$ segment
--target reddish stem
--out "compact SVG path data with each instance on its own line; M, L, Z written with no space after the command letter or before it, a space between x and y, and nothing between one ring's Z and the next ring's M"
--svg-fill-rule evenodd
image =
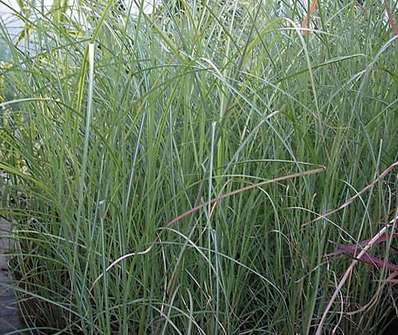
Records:
M303 35L306 36L309 34L308 27L310 16L314 13L317 8L318 2L318 0L312 0L312 1L308 10L307 14L304 18L302 22Z
M386 12L388 17L388 21L389 25L395 36L398 36L398 27L393 15L393 14L390 7L388 3L388 0L384 0L384 4Z

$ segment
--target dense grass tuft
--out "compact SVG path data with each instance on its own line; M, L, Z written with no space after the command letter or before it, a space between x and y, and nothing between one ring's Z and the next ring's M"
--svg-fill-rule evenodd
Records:
M1 73L14 96L0 105L7 113L7 123L0 129L1 171L11 178L2 187L6 196L0 214L14 220L15 251L11 262L23 314L30 327L40 327L45 334L313 334L341 278L352 261L349 257L324 258L339 244L352 244L371 238L397 214L397 170L393 170L383 178L376 178L397 159L398 98L398 42L382 19L384 8L378 1L367 1L362 9L352 2L322 1L311 16L306 35L300 29L304 11L296 0L290 5L275 1L167 1L151 14L121 19L111 2L85 2L79 9L85 27L74 24L62 13L51 19L32 8L29 32L22 37L18 47L2 32L12 57L10 66ZM395 288L385 281L390 272L359 263L341 290L323 324L324 333L377 334L388 323L396 295ZM394 263L394 240L371 249L373 254ZM356 200L319 219L321 215L341 206L354 195ZM376 180L365 192L357 193Z

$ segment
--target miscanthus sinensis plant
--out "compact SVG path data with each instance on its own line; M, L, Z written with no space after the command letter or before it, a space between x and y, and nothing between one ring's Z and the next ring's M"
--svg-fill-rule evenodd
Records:
M1 129L1 147L4 153L0 169L9 176L1 214L12 220L15 245L10 262L23 315L29 327L39 329L43 334L312 334L322 322L323 332L379 334L391 318L396 296L389 269L358 263L342 286L339 282L353 260L349 256L327 257L339 245L356 245L359 241L371 239L397 215L397 182L394 167L380 177L383 171L397 160L398 98L397 38L387 29L382 19L384 8L378 1L369 1L361 8L352 2L322 1L312 15L309 35L301 32L302 9L297 2L280 10L283 3L272 1L233 2L168 0L150 14L141 13L135 18L126 16L109 1L82 1L80 9L85 16L86 26L73 25L64 14L56 21L37 11L34 20L30 20L29 49L14 44L3 30L14 66L7 68L7 85L13 89L14 98L0 104L9 109L7 126ZM394 263L394 239L388 238L386 243L373 247L371 254Z

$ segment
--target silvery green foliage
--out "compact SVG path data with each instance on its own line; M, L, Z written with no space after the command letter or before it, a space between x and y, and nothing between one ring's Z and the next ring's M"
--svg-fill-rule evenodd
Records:
M2 0L0 3L0 17L2 22L10 33L15 36L20 32L23 26L23 22L16 16L21 13L21 7L16 0ZM154 9L158 7L162 4L163 0L118 0L114 3L120 14L121 13L135 17L141 12L147 15L153 13ZM61 4L66 6L67 8L64 14L68 19L84 27L87 26L87 10L91 4L91 1L67 0ZM50 12L54 12L54 6L56 7L58 2L51 0L38 0L36 1L22 0L21 3L25 4L25 8L29 10L29 14L33 17L39 18L44 15L48 15ZM96 2L99 9L100 9L100 2Z

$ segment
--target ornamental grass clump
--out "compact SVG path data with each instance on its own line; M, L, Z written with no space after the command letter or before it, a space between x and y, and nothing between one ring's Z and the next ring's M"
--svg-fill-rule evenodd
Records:
M8 87L13 89L13 97L0 104L0 108L8 108L7 127L1 127L0 146L3 150L0 170L9 177L0 214L12 220L14 245L10 262L22 315L29 328L47 334L312 334L321 326L324 333L377 334L390 322L396 295L388 266L374 267L359 260L345 284L338 286L357 253L351 249L388 228L390 239L370 252L385 264L398 264L392 251L396 244L390 221L397 217L397 170L379 176L397 160L398 88L397 38L383 21L384 6L377 1L366 2L371 11L337 1L319 1L304 34L301 23L306 12L296 0L291 6L277 1L163 1L163 3L150 14L127 15L110 1L82 1L77 16L68 17L64 8L54 21L34 7L27 32L15 45L3 30L14 65L6 70ZM325 257L337 250L345 257Z

